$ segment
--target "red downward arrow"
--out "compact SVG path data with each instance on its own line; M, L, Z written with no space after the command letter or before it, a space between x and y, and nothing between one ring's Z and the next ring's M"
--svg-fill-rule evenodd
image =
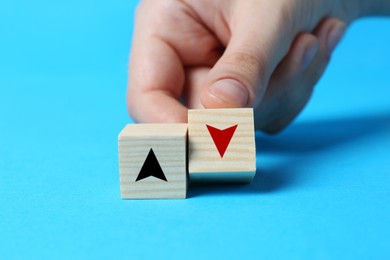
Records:
M236 129L238 125L235 125L231 127L221 130L206 124L206 126L213 140L215 145L218 150L221 157L222 159L228 146Z

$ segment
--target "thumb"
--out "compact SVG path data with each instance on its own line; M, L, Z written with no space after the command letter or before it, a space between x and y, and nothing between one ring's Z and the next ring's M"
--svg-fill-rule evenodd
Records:
M231 30L231 37L227 47L224 53L208 74L201 91L200 96L202 103L205 108L232 108L256 106L261 100L265 92L270 77L277 65L287 53L291 42L289 38L290 33L285 33L280 21L274 23L271 19L262 21L260 17L258 21L244 21ZM258 24L267 24L267 26L259 27Z

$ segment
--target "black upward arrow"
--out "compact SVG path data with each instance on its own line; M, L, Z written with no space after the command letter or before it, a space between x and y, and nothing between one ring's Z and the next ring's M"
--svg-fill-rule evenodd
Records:
M146 159L137 177L136 182L149 177L152 176L159 179L166 181L168 181L167 180L163 171L152 149L151 148Z

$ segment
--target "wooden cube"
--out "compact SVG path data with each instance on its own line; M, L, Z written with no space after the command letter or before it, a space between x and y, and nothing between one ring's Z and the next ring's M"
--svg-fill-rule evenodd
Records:
M189 175L190 181L224 181L242 182L246 183L251 182L256 172L256 158L255 135L253 109L245 108L239 109L203 109L189 110L188 116L189 168Z
M121 132L118 137L120 181L121 197L127 199L134 199L185 198L187 190L187 169L186 165L187 131L187 124L135 124L127 125Z

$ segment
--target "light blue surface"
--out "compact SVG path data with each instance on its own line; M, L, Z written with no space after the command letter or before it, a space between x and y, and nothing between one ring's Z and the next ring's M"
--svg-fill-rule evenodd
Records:
M188 200L142 201L124 201L119 198L119 181L117 159L117 134L128 121L125 99L127 60L132 30L135 1L88 1L84 0L48 1L7 0L0 2L0 259L69 259L90 258L99 259L152 257L162 259L163 254L173 259L234 258L252 257L258 259L390 259L390 245L390 20L373 19L358 22L351 27L309 105L295 123L282 134L272 137L258 134L258 174L253 184L244 186L191 186Z

